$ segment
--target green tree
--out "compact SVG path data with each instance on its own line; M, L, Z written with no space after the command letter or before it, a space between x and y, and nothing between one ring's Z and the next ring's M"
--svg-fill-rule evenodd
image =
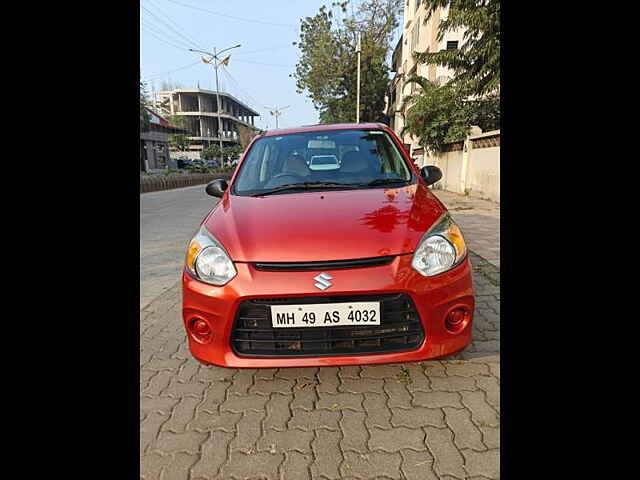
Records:
M416 54L416 59L421 62L445 66L453 70L455 75L452 81L460 90L463 94L481 96L499 91L500 83L500 0L429 0L427 9L426 22L438 8L449 6L449 12L447 18L441 21L438 28L438 40L442 40L447 32L464 29L462 45L457 50L445 50L437 52L422 52Z
M423 77L413 76L406 83L415 83L420 87L419 92L406 98L404 107L408 107L405 116L405 126L401 135L408 133L419 139L419 144L432 154L441 150L444 144L464 140L468 134L471 126L478 126L484 131L500 128L500 105L499 98L496 94L478 98L468 98L461 92L459 87L452 83L437 85Z
M201 158L208 160L215 159L220 159L222 155L222 152L224 149L221 151L218 143L212 143L203 149L201 153Z
M149 113L146 109L148 103L148 99L146 91L146 86L140 79L139 83L140 103L140 131L147 131L149 128L151 117Z
M179 151L188 151L190 147L191 143L189 136L189 123L187 118L183 116L175 115L171 115L167 117L167 119L171 125L187 131L187 134L171 134L168 136L168 140L171 147Z
M223 145L222 151L217 143L212 143L207 147L202 150L201 157L206 160L213 159L219 159L224 158L224 163L238 159L241 154L243 150L241 145L237 144Z
M298 93L306 93L319 113L321 123L354 122L356 117L357 71L357 56L356 51L357 33L361 33L360 121L380 121L384 116L385 96L389 82L389 68L385 60L392 48L391 42L394 29L399 25L398 20L403 4L403 0L364 0L353 15L347 15L348 1L332 3L332 10L323 5L315 16L306 18L301 21L299 42L294 42L300 49L301 55L294 74Z

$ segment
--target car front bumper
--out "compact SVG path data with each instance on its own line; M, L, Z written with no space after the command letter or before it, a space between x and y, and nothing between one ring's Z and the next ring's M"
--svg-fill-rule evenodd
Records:
M468 255L463 262L449 271L434 277L424 277L411 268L412 255L399 255L388 265L364 268L321 270L332 276L333 287L323 292L314 287L314 277L321 271L261 271L246 263L236 263L237 276L222 288L202 283L183 271L183 320L192 355L202 362L225 367L250 368L305 367L374 364L418 361L451 355L465 348L472 340L474 299L470 261ZM231 335L238 307L244 300L274 298L288 299L348 295L372 295L404 293L410 296L418 312L425 336L424 340L419 347L409 351L381 353L324 355L320 356L244 356L235 353L231 345ZM451 333L445 327L445 317L453 308L465 306L472 314L465 327L458 333ZM187 325L194 318L204 319L211 327L213 334L210 343L199 343L189 332Z

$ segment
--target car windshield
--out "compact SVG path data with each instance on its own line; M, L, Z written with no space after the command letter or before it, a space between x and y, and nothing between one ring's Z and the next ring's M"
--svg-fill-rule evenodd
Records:
M412 180L413 176L398 148L386 132L382 130L337 130L286 134L279 136L268 136L256 140L243 162L234 185L234 194L239 195L256 195L276 190L282 193L295 192L298 188L373 188L381 185L406 183Z

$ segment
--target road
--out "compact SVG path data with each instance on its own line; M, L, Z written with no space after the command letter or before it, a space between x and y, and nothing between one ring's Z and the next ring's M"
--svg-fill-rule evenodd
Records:
M463 353L445 359L396 365L277 369L227 369L201 365L189 355L182 323L179 277L187 241L215 201L201 186L141 195L141 207L140 428L141 478L146 480L259 479L275 480L310 479L486 480L500 478L500 316L499 229L499 207L446 192L436 192L462 226L471 254L477 303L473 328L474 341ZM474 254L477 249L495 257L492 263Z
M141 310L165 291L175 285L179 280L187 244L200 222L219 200L206 194L202 185L185 188L142 194L140 204L140 286L141 290L140 305Z

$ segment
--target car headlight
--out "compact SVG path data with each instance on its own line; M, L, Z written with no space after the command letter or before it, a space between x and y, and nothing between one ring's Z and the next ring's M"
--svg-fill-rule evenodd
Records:
M232 261L227 253L220 243L214 238L203 225L190 242L187 250L186 259L186 268L192 275L203 282L218 286L223 286L236 276L237 272Z
M424 276L433 276L445 272L449 270L461 262L465 257L467 250L463 236L459 228L452 219L449 213L445 213L425 234L419 243L412 260L412 267L417 271Z

